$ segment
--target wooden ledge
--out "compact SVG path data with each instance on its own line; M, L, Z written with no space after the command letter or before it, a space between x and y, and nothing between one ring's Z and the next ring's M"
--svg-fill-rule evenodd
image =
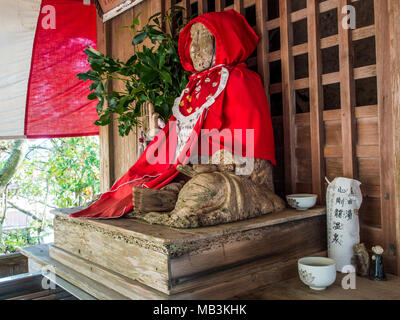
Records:
M138 220L125 218L113 219L98 219L70 218L66 215L79 211L80 208L59 209L51 211L60 219L67 219L72 223L77 223L85 225L91 225L112 232L116 232L144 240L149 240L157 242L164 245L191 242L224 235L225 236L235 233L287 223L325 215L326 211L326 207L315 207L305 211L300 211L292 209L286 209L282 211L246 220L214 226L189 229L180 229L157 225L152 225Z

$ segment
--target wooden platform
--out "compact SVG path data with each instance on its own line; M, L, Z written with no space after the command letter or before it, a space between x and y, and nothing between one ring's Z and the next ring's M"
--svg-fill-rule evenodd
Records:
M192 229L176 229L152 225L129 219L103 220L71 219L66 214L72 211L57 212L54 222L55 232L54 246L50 246L50 260L59 265L58 270L64 268L65 273L74 272L83 283L69 275L66 280L84 290L96 298L107 299L112 297L99 292L97 285L87 286L86 278L129 299L220 299L229 298L260 286L290 278L295 276L297 259L305 255L320 254L326 250L325 208L316 208L304 212L289 210L245 221L211 227Z
M16 252L18 253L4 254L6 255L0 255L0 278L7 277L19 274L28 272L28 261L26 257L20 253Z
M400 300L400 277L387 274L388 281L372 281L367 278L356 277L356 289L352 290L350 289L346 290L342 288L341 281L345 275L338 273L335 284L323 291L318 292L310 289L300 281L298 277L288 280L266 286L255 291L240 295L237 299L262 300Z
M0 278L0 300L76 300L76 298L68 292L64 290L60 287L55 285L53 288L44 289L42 283L43 277L39 271L35 273L24 273L8 277Z

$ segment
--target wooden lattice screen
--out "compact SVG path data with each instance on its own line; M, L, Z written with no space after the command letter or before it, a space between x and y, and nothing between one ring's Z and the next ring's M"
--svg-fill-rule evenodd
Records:
M174 4L186 7L186 16L196 16L206 12L234 9L243 14L261 39L257 50L247 62L249 67L262 76L269 99L274 126L278 164L274 175L277 192L282 195L295 192L311 192L319 195L319 201L323 204L326 187L325 176L330 180L340 175L361 180L364 200L360 213L362 241L369 247L374 244L382 244L386 251L386 262L388 270L396 272L396 234L394 164L393 158L392 93L390 64L391 40L389 30L395 23L389 13L392 0L194 0L173 1L147 0L105 24L99 23L99 48L121 59L127 58L131 53L131 34L121 32L121 26L129 25L134 15L141 11L143 21L155 12L162 11ZM107 189L113 181L122 175L136 160L136 136L121 139L113 128L101 128L103 189ZM356 30L343 28L341 23L344 15L341 8L350 4L356 8Z

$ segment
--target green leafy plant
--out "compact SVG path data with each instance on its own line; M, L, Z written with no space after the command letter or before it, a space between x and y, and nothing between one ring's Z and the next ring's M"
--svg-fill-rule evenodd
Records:
M0 252L5 254L10 253L16 252L16 249L32 245L40 244L45 236L49 235L49 232L41 230L40 226L38 226L36 222L32 222L29 228L17 229L6 232L5 231L3 235L4 239Z
M93 100L98 99L97 110L99 117L94 123L99 126L109 125L115 118L118 122L119 135L124 136L128 135L134 126L138 125L142 105L149 100L154 106L155 111L159 114L161 119L167 121L171 115L174 101L186 86L188 73L182 68L178 52L178 43L179 33L184 25L182 12L184 8L177 6L173 6L162 16L160 12L150 17L146 25L138 31L137 29L140 24L139 15L135 17L130 28L133 33L134 54L125 62L109 57L90 47L85 50L91 69L84 73L78 74L79 79L93 81L90 86L91 92L87 98ZM118 91L109 89L110 80L114 81L112 88L123 88ZM152 46L140 45L146 39L150 40ZM167 25L169 32L164 31L163 25Z

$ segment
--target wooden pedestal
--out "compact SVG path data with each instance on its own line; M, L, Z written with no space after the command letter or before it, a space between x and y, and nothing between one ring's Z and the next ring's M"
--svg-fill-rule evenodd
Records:
M296 276L297 270L296 264L298 258L306 255L321 254L326 250L325 208L315 208L307 211L288 210L245 221L211 227L192 229L174 229L145 223L130 219L93 220L70 218L66 215L72 211L58 211L54 221L55 239L54 246L50 246L50 258L68 269L78 273L85 278L90 279L107 287L130 299L219 299L230 298L261 286ZM71 276L67 281L85 290L95 297L105 298L104 293L98 294L95 287L91 288Z

